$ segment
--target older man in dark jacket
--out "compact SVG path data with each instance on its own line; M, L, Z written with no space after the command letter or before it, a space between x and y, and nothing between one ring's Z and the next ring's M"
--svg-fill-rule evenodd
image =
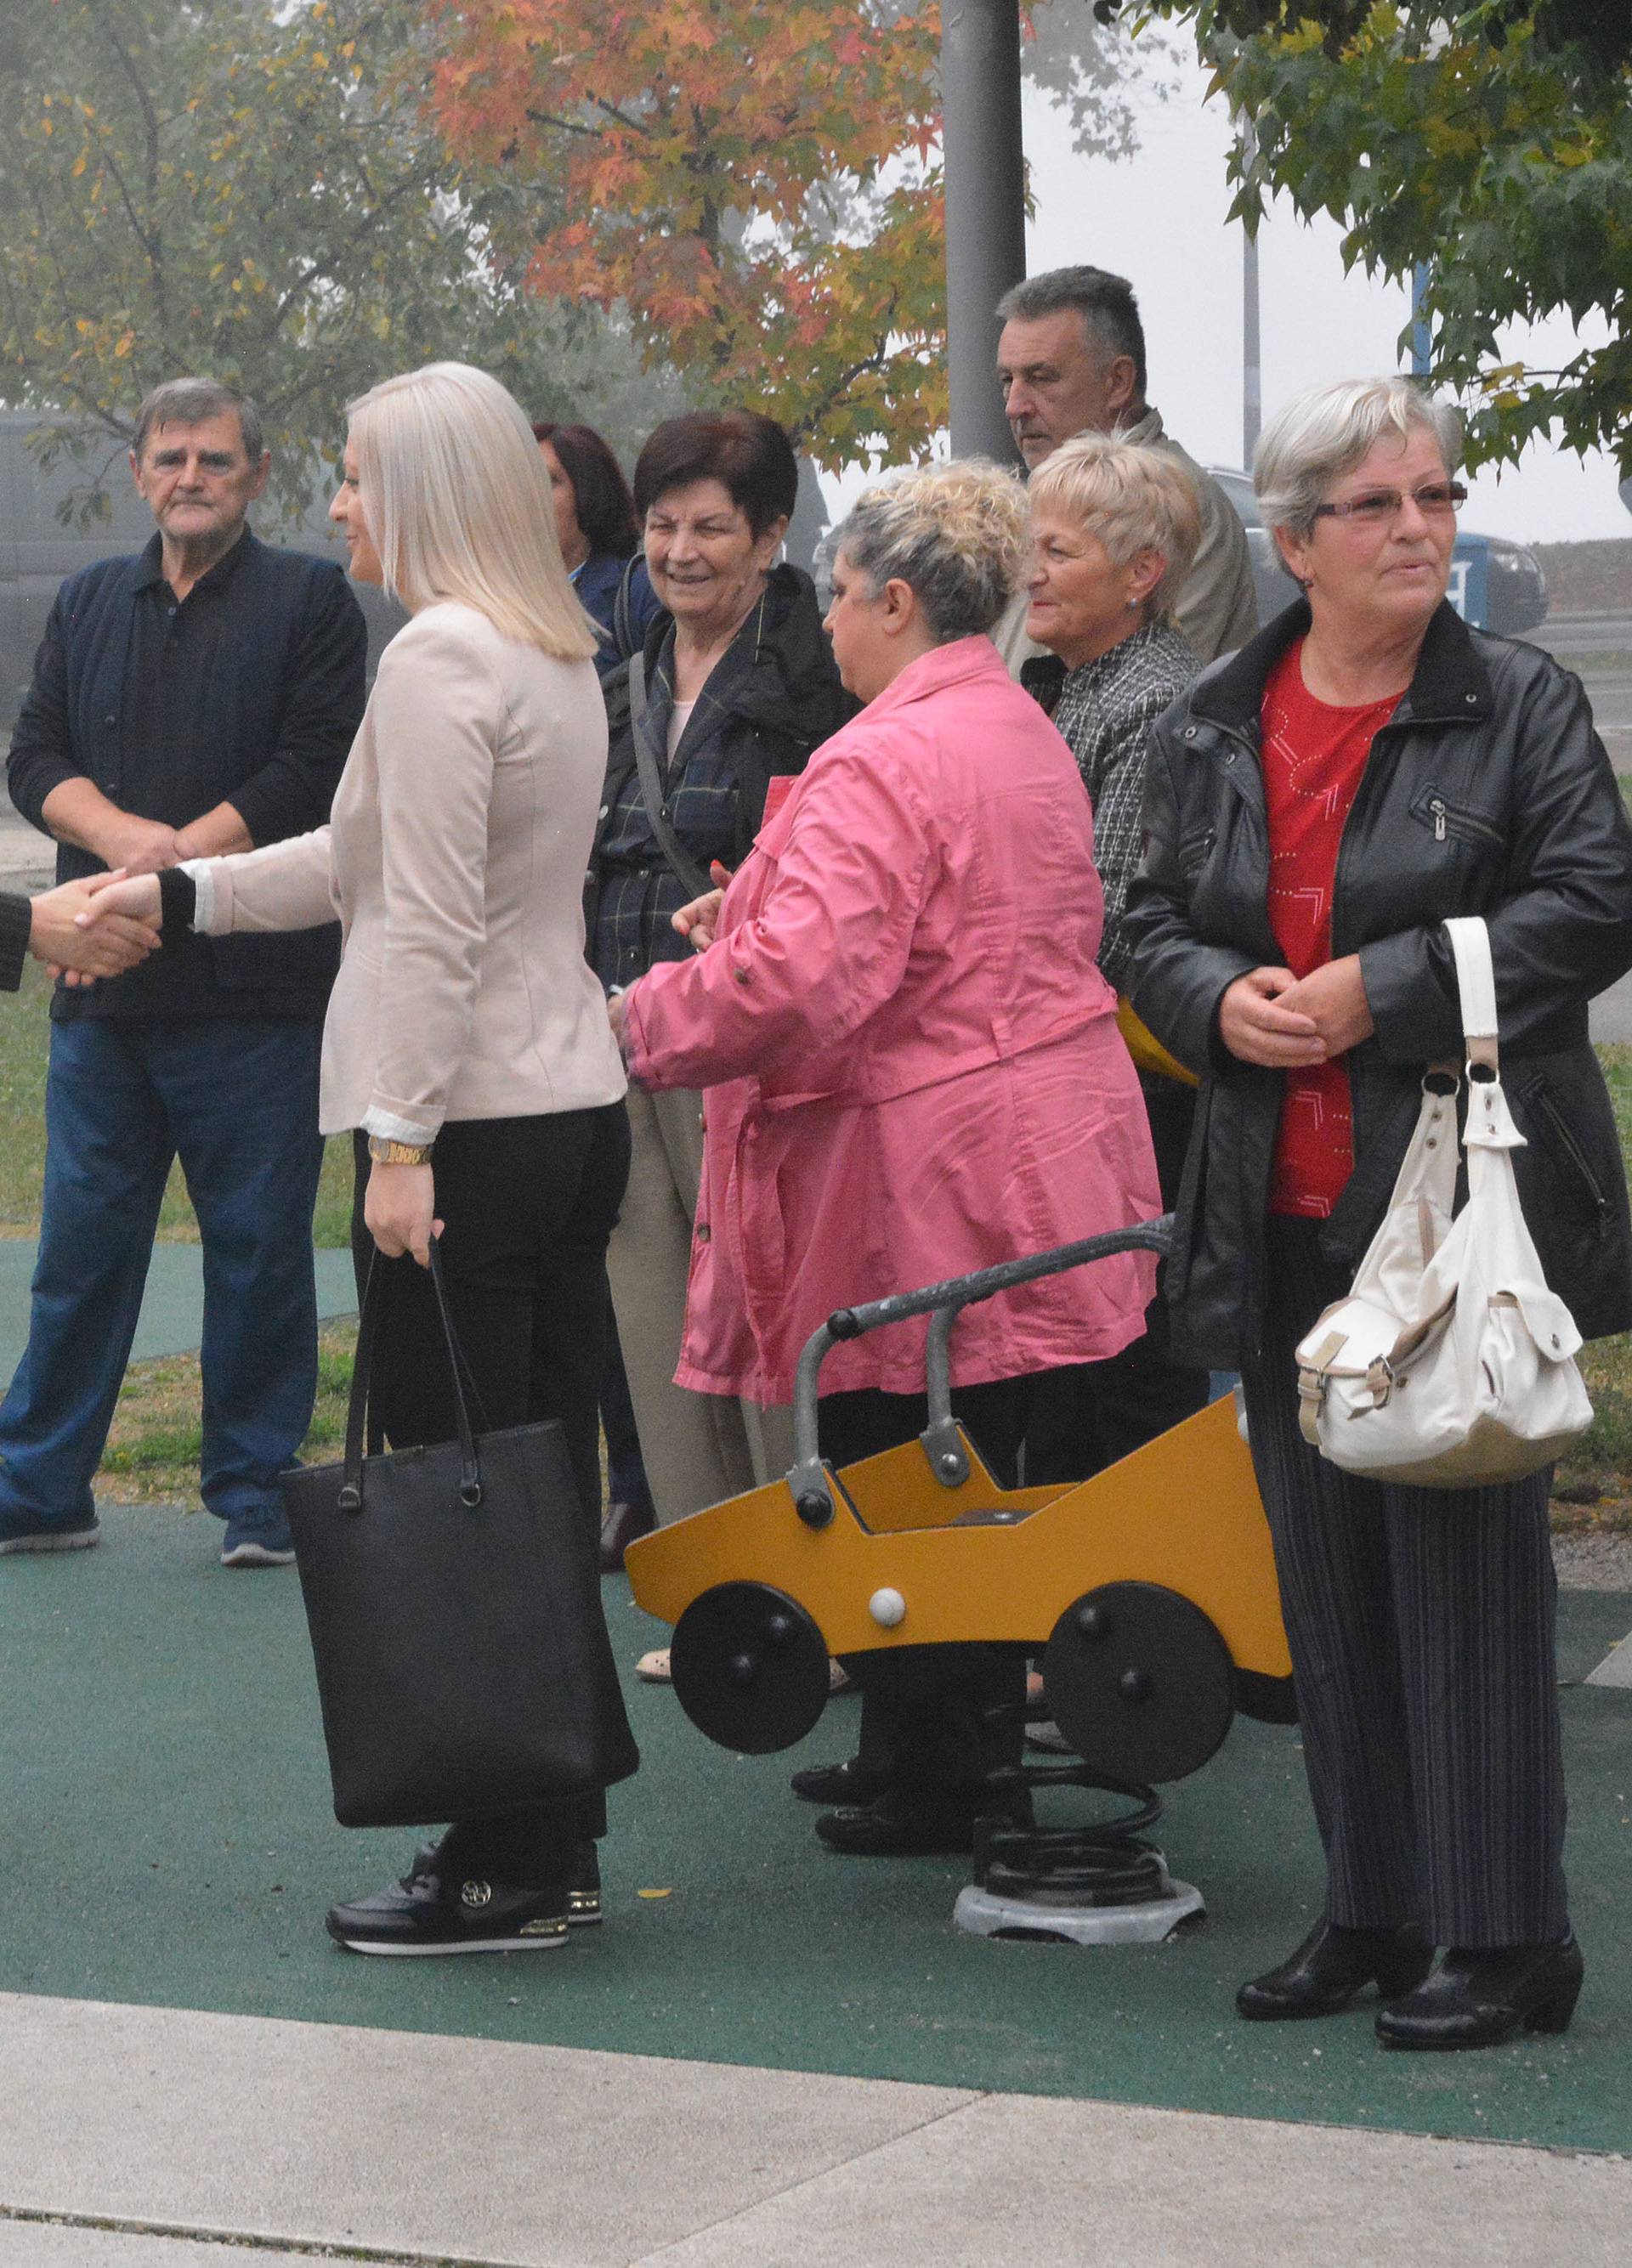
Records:
M54 1000L44 1205L28 1345L0 1411L0 1550L74 1549L97 1537L92 1488L134 1331L157 1218L172 1162L179 1155L201 1226L205 1285L202 1494L225 1527L221 1557L227 1565L284 1565L292 1556L277 1488L308 1425L315 1379L315 1307L309 1226L321 1152L316 1117L317 1049L337 950L332 929L287 939L184 939L128 974L89 990L60 987ZM133 475L159 526L145 552L86 568L59 592L12 740L8 780L17 808L60 843L60 880L119 866L140 873L296 835L323 823L362 710L366 630L337 566L259 544L245 522L270 469L254 405L213 381L185 379L158 388L142 406L132 454Z

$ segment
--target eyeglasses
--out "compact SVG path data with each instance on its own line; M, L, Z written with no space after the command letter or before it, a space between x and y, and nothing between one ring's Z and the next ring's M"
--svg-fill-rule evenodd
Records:
M1316 507L1314 516L1352 519L1364 527L1391 526L1404 506L1405 496L1399 490L1383 488L1342 503L1323 503ZM1423 516L1433 517L1454 513L1466 499L1466 489L1460 482L1428 483L1410 492L1410 497Z

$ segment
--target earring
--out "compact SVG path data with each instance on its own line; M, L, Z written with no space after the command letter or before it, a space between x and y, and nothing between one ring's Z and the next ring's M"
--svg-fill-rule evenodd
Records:
M1135 597L1130 596L1125 600L1126 609L1129 611L1139 611L1140 602Z

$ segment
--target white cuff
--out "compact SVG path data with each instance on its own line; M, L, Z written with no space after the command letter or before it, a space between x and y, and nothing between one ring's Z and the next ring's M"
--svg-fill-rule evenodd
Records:
M423 1146L433 1144L439 1129L416 1123L372 1105L361 1121L362 1130L378 1138Z
M193 880L196 889L196 906L192 929L195 933L205 934L210 932L215 909L215 888L210 860L203 858L181 861L181 870Z

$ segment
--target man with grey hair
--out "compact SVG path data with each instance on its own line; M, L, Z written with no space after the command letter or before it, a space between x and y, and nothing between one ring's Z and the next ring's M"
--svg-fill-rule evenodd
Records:
M0 1553L80 1548L98 1535L92 1489L132 1341L158 1217L172 1164L179 1156L199 1221L203 1262L202 1497L225 1525L220 1557L229 1566L284 1565L293 1557L277 1490L310 1423L316 1357L311 1220L322 1149L317 1129L317 1054L337 946L329 928L285 937L174 939L129 972L87 988L59 984L53 1000L45 1182L28 1344L0 1410ZM294 836L323 824L363 708L366 629L337 565L259 543L246 521L270 468L255 405L214 380L184 378L157 387L140 407L129 460L158 530L140 556L100 561L65 581L56 597L11 743L7 779L18 810L57 841L60 882L115 867L141 874Z
M1196 557L1174 609L1174 624L1204 663L1244 644L1259 627L1251 557L1244 526L1224 492L1164 430L1160 414L1147 404L1145 342L1134 294L1126 279L1085 264L1045 272L1017 284L1001 299L998 371L1008 419L1022 457L1032 470L1068 438L1087 431L1114 432L1181 461L1193 481L1201 511L1202 534ZM1025 601L1022 593L1001 624L997 638L1013 673L1040 650L1024 636Z

